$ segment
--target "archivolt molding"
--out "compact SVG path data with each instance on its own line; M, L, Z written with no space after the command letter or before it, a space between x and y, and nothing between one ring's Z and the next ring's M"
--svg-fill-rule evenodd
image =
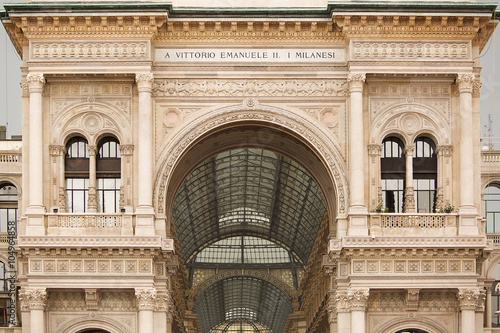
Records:
M278 278L266 273L261 271L243 270L235 270L233 271L226 271L212 276L207 279L199 284L193 291L194 299L213 284L217 282L228 278L235 277L250 277L259 279L267 282L273 285L278 288L292 301L295 290L293 290L284 282Z
M495 251L491 255L485 262L484 265L487 267L483 267L487 279L492 279L493 277L493 273L497 265L500 264L500 253L499 253Z
M371 124L371 129L370 144L376 144L382 142L385 136L392 134L399 134L403 139L406 145L412 144L417 136L424 134L430 135L434 139L437 146L442 145L450 144L450 125L447 119L441 113L426 105L414 103L401 103L390 107L378 113Z
M126 327L116 320L107 317L101 316L91 312L89 315L80 317L72 320L67 323L55 332L58 333L75 333L79 332L84 329L92 329L90 328L103 329L108 331L111 333L132 333L134 328L128 328Z
M308 119L287 110L271 106L259 105L255 103L243 103L243 104L231 106L219 109L199 117L184 127L179 129L172 137L171 144L164 149L158 161L154 186L154 196L157 212L161 215L165 214L165 196L172 173L183 155L190 149L195 142L210 133L227 126L235 126L251 124L260 124L264 126L283 129L299 139L305 144L313 148L313 150L323 162L334 184L337 201L337 213L342 215L346 212L348 193L348 185L346 175L346 167L342 163L342 155L335 147L339 145L334 142L329 134Z
M489 185L496 184L499 186L500 186L500 175L491 177L491 176L488 175L488 177L482 177L481 183L482 195L484 195L484 192L487 186Z
M97 145L97 140L104 134L114 134L122 144L132 143L131 132L131 127L129 121L118 111L116 107L112 107L103 103L99 103L92 101L77 105L76 107L70 107L66 110L62 110L61 116L53 121L51 140L51 144L63 144L68 136L74 133L79 133L85 136L91 145Z
M375 333L395 333L400 330L409 328L418 329L424 330L430 333L447 333L447 330L439 324L434 321L427 318L418 318L400 317L392 320L388 322L375 331Z

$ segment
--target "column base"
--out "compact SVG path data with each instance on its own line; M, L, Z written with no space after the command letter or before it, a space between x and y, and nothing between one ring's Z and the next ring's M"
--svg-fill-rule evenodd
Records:
M368 236L369 234L367 214L367 210L365 206L354 206L349 209L348 221L348 225L347 236Z
M136 219L135 236L154 236L155 234L154 222L155 216L154 210L152 206L138 206L136 209Z
M44 206L29 206L26 210L27 223L26 224L26 236L41 236L45 235L45 218L46 210Z
M478 221L478 213L476 208L472 206L461 206L459 210L459 215L458 213L459 220L459 224L458 235L465 235L472 236L479 235L479 229L477 221Z

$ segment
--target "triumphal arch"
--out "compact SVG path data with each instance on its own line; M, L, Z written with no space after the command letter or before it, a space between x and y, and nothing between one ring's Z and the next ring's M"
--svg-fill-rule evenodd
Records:
M0 18L22 60L23 122L22 168L17 245L17 313L11 323L22 325L22 333L71 333L94 332L122 333L221 332L456 333L487 332L492 310L484 302L492 293L483 265L493 248L484 233L479 126L480 54L496 27L495 5L463 1L443 2L313 1L308 3L271 1L238 3L179 0L172 3L152 1L29 1L24 4L6 4Z

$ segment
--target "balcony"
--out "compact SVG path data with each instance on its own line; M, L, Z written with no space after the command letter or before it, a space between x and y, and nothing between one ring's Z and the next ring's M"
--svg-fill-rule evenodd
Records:
M129 214L114 214L92 213L79 214L69 213L60 213L56 214L47 214L48 224L47 234L50 235L133 235L133 215Z
M390 213L371 213L369 217L370 231L370 235L375 236L453 236L457 235L458 218L456 214L448 214L428 213L424 214L408 213L402 213L398 214Z

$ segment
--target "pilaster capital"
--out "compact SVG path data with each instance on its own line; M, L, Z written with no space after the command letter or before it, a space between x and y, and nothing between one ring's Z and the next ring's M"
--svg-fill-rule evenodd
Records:
M377 144L370 144L372 145L368 145L367 148L370 156L380 156L383 148L383 145Z
M328 319L329 324L333 323L337 321L337 300L334 294L331 294L328 299L327 307Z
M134 149L134 145L130 144L119 145L120 153L120 154L125 156L126 155L132 155Z
M37 74L31 73L26 76L26 80L28 85L29 92L32 93L42 93L45 82L45 79L43 75L44 74Z
M446 157L452 157L453 147L452 145L441 145L436 148L436 153L439 155Z
M465 310L470 310L475 311L476 308L479 300L480 294L479 289L477 288L471 288L469 289L459 289L457 294L457 298L459 302L460 310L464 311Z
M349 87L350 92L362 92L366 78L366 75L363 73L354 73L348 75L347 80Z
M54 157L61 156L61 155L64 156L66 152L66 150L65 146L59 145L49 145L50 156Z
M475 75L473 74L458 74L457 77L456 81L458 88L459 93L472 93L473 86L475 79Z
M22 297L23 304L28 306L29 310L44 310L46 305L47 297L47 293L46 288L29 288L25 289Z
M349 305L347 297L347 292L338 291L335 293L334 300L335 298L336 309L337 313L342 312L349 312Z
M152 73L137 73L135 78L139 92L151 92L153 83L154 81L154 77Z
M347 293L347 295L346 300L351 311L353 310L357 310L364 311L368 305L369 289L350 289Z
M135 290L135 294L137 301L138 309L141 310L154 310L157 297L157 292L155 288L136 288Z

